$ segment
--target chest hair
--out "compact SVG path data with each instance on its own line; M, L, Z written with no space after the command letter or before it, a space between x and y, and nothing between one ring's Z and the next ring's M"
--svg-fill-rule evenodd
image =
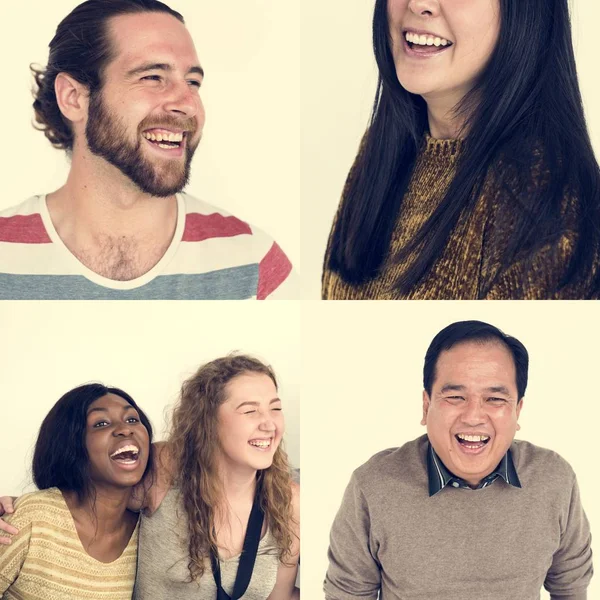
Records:
M118 281L127 281L135 279L145 274L157 264L165 253L170 242L158 243L153 239L140 240L133 237L104 235L97 236L90 245L71 250L80 261L88 268L94 272L106 278Z

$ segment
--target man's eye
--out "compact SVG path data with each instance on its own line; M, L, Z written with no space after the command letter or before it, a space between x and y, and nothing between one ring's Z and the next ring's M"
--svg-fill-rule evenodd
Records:
M162 79L160 75L149 75L141 78L143 80L159 81Z
M246 411L242 414L252 414L256 412L256 410L248 410L250 411Z
M458 396L450 396L446 397L447 400L456 402L463 401L464 399L464 397Z
M188 80L188 84L193 87L196 87L198 90L201 86L201 82L197 80Z
M273 411L282 411L282 408L280 407L278 408L272 408Z
M498 403L505 403L506 401L506 399L497 397L492 397L488 398L488 401Z

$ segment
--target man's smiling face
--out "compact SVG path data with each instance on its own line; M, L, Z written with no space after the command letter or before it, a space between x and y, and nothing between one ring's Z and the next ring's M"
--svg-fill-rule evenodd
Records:
M512 443L518 424L522 401L518 399L515 364L511 352L500 342L462 342L440 354L436 364L431 395L423 391L423 417L422 424L427 426L428 439L446 467L454 474L474 486L494 470Z
M185 26L170 14L149 12L118 16L109 20L108 25L114 56L102 73L103 87L90 98L86 130L87 143L91 151L119 169L144 192L156 196L168 196L181 190L187 183L193 154L200 140L204 123L204 111L199 92L203 75L192 40Z

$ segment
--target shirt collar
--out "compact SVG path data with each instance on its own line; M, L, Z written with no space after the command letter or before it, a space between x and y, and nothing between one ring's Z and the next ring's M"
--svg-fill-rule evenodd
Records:
M433 496L447 486L450 485L457 488L469 488L470 486L462 479L452 474L443 463L429 442L428 441L427 460L427 468L429 484L429 497ZM476 489L484 488L491 484L499 477L503 479L506 483L514 487L518 488L522 487L515 468L511 450L509 449L493 472L486 476L478 485Z

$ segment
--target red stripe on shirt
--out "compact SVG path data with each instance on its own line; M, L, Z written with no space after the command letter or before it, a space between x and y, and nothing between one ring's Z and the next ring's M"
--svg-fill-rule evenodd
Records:
M16 215L9 217L0 217L0 242L37 244L46 243L52 243L45 228L40 213L35 213L28 215Z
M243 234L251 234L252 232L249 225L233 216L224 216L218 213L207 215L196 213L190 213L186 215L186 221L182 241L191 242L201 241L212 238L231 237Z
M259 277L257 293L257 300L265 300L287 277L291 271L292 267L291 263L285 254L275 241L267 253L263 258L259 264Z

